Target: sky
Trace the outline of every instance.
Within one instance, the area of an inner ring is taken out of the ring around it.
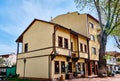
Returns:
[[[76,7],[74,1],[75,0],[0,0],[0,54],[5,54],[16,53],[16,51],[17,45],[15,41],[19,36],[27,27],[35,18],[47,21],[50,21],[51,17],[53,18],[57,16],[57,15],[64,14],[68,12],[72,12],[77,11],[80,13],[90,13],[92,15],[96,15],[92,13],[91,12],[91,11],[87,9],[83,10],[84,11],[79,11]],[[115,47],[115,43],[113,39],[111,38],[109,38],[107,46],[107,51],[120,51],[120,50]]]

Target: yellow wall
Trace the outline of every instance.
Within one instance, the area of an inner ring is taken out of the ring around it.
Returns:
[[[53,25],[39,21],[35,21],[28,30],[24,33],[23,38],[23,45],[22,52],[24,52],[24,44],[27,43],[28,43],[28,51],[32,51],[34,52],[30,52],[18,54],[17,67],[17,74],[20,74],[20,77],[24,76],[23,75],[23,70],[24,66],[23,63],[24,65],[23,60],[25,58],[27,58],[26,67],[26,77],[42,78],[48,78],[48,56],[45,56],[43,55],[47,55],[51,54],[51,53],[53,50],[53,48],[46,49],[42,50],[34,51],[32,50],[35,50],[43,48],[51,47],[53,46],[52,43],[52,36],[54,29],[54,25]],[[44,56],[43,57],[39,57],[42,56]]]
[[[78,14],[77,12],[72,12],[74,13],[71,13],[60,15],[54,18],[51,22],[57,23],[61,25],[71,29],[77,32],[86,36],[88,36],[87,30],[88,32],[87,27],[86,21],[87,21],[86,15],[82,14]]]
[[[44,56],[46,57],[42,57],[32,58],[26,59],[26,66],[25,73],[25,77],[29,77],[40,78],[48,78],[48,71],[49,73],[48,68],[49,68],[48,65],[48,56]],[[20,75],[21,78],[23,76],[24,68],[24,64],[23,59],[19,60],[17,62],[17,74],[21,74]]]
[[[18,59],[22,58],[31,57],[37,56],[48,55],[51,53],[53,49],[51,47],[50,49],[46,49],[37,51],[25,53],[18,54]]]
[[[58,36],[62,37],[63,38],[63,48],[57,48],[56,51],[58,54],[61,54],[61,55],[66,55],[66,56],[69,56],[69,49],[70,49],[70,32],[66,30],[64,30],[60,28],[57,29],[57,31],[56,31],[56,45],[58,47]],[[68,49],[66,49],[64,48],[64,38],[68,39]],[[63,49],[64,48],[64,49]]]
[[[73,52],[70,53],[75,54],[76,54],[75,57],[78,57],[78,51],[77,53],[78,49],[78,45],[77,40],[78,40],[77,36],[76,36],[72,34],[71,35],[71,42],[73,42]],[[75,51],[76,51],[76,52],[75,53]]]
[[[17,74],[20,74],[20,77],[23,77],[24,69],[24,63],[22,59],[21,60],[17,60],[17,67],[16,69],[17,71],[16,70]]]
[[[54,29],[53,25],[48,24],[43,22],[37,21],[35,21],[32,25],[25,33],[23,36],[23,50],[24,48],[24,44],[27,43],[28,43],[28,51],[34,50],[42,48],[44,48],[52,46],[52,36]],[[24,53],[24,50],[23,51]]]
[[[80,43],[84,44],[83,45],[83,51],[86,51],[84,49],[84,45],[88,46],[87,43],[87,39],[81,36],[79,36],[79,51],[80,49]],[[87,59],[88,57],[88,52],[87,53],[83,52],[79,52],[80,56],[80,57],[85,58]],[[88,48],[86,49],[88,50]]]
[[[92,28],[88,27],[89,28],[89,37],[90,35],[94,35],[95,36],[95,41],[92,41],[92,40],[89,41],[90,57],[91,60],[99,60],[99,42],[98,42],[97,35],[98,35],[97,29],[99,27],[99,23],[94,20],[92,18],[88,17],[88,23],[91,22],[94,26],[93,30]],[[90,48],[95,47],[96,48],[96,54],[92,54],[92,49]],[[89,26],[89,25],[88,26]]]
[[[76,36],[72,34],[71,35],[71,42],[73,42],[73,51],[78,51],[78,45],[77,40],[78,40],[77,36]]]
[[[79,14],[76,12],[72,12],[74,13],[69,13],[61,15],[58,16],[54,18],[51,22],[54,22],[64,26],[73,30],[83,35],[90,37],[91,33],[92,34],[95,36],[96,40],[95,42],[93,41],[88,42],[90,43],[90,49],[89,47],[90,50],[90,59],[93,60],[98,60],[99,56],[98,53],[99,55],[99,44],[97,40],[97,36],[98,32],[97,30],[101,27],[99,27],[99,23],[94,20],[94,19],[90,17],[86,14]],[[96,49],[96,53],[98,54],[95,55],[91,54],[91,47],[95,47]],[[92,22],[94,25],[95,29],[91,29],[89,26],[89,22]],[[81,55],[81,57],[88,58],[88,56],[86,53],[85,56],[82,52]],[[77,50],[76,45],[75,45],[74,49]],[[85,41],[84,43],[86,43]],[[73,39],[72,40],[73,42]]]
[[[61,76],[61,74],[64,76],[65,79],[65,73],[61,73],[61,67],[60,64],[61,66],[61,61],[64,61],[65,63],[65,67],[67,64],[66,57],[62,56],[59,56],[55,57],[55,58],[52,62],[52,77],[57,78]],[[54,62],[56,61],[59,61],[59,74],[55,74]]]

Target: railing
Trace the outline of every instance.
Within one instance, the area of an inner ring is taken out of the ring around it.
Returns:
[[[50,55],[50,54],[53,50],[53,48],[47,48],[49,49],[40,50],[28,51],[30,52],[22,53],[18,54],[18,59],[25,58],[37,57],[41,56]]]

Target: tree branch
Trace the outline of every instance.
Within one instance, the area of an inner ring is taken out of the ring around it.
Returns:
[[[107,35],[111,34],[112,31],[116,28],[118,28],[116,27],[120,25],[120,22],[118,23],[111,28]]]
[[[120,50],[120,45],[118,41],[117,42],[117,38],[113,35],[114,38],[117,44],[117,46]]]
[[[117,5],[119,4],[119,0],[117,0],[115,3],[114,9],[112,15],[109,28],[111,27],[115,14],[116,8],[117,10]]]

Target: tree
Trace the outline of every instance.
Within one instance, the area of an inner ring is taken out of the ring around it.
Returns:
[[[116,45],[120,50],[120,27],[119,29],[115,29],[112,33],[113,38],[114,37],[116,44]]]
[[[95,9],[96,13],[97,12],[100,28],[101,26],[101,31],[99,35],[98,36],[100,45],[99,54],[99,70],[106,68],[106,60],[104,59],[106,47],[107,39],[108,36],[112,34],[116,39],[116,35],[115,31],[116,31],[120,32],[118,29],[120,29],[120,0],[74,0],[76,4],[77,8],[82,9],[86,7],[91,7],[89,8]],[[113,33],[114,31],[114,35]],[[116,40],[118,40],[117,38]]]
[[[1,56],[0,58],[0,65],[2,68],[4,61],[4,60]]]

